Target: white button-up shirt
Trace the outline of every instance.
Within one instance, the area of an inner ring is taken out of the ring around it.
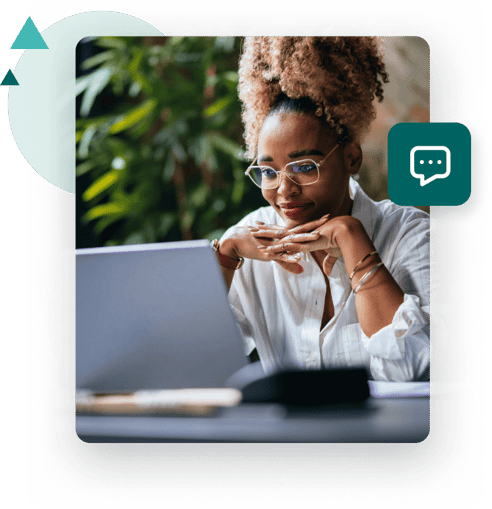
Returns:
[[[267,372],[282,367],[314,368],[344,366],[365,366],[375,380],[399,381],[426,380],[429,376],[429,215],[412,207],[400,207],[387,200],[377,203],[368,198],[357,183],[351,178],[350,191],[354,201],[352,215],[361,221],[385,265],[405,294],[404,301],[395,314],[392,323],[369,338],[363,332],[358,322],[355,300],[343,259],[338,259],[328,279],[334,308],[334,317],[320,330],[324,308],[326,285],[323,273],[311,254],[306,254],[300,262],[304,269],[302,274],[292,274],[276,263],[247,259],[241,269],[236,271],[229,294],[229,300],[240,325],[248,355],[256,347],[263,366]],[[256,226],[256,221],[284,226],[284,222],[272,207],[263,207],[246,216],[237,226]]]

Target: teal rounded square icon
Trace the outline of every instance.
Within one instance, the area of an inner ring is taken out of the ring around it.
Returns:
[[[400,205],[425,206],[454,206],[464,204],[471,195],[471,137],[467,127],[458,123],[400,123],[392,127],[388,135],[388,192],[392,201]]]

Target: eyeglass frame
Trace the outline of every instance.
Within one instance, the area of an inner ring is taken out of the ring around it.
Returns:
[[[311,159],[303,159],[290,162],[286,164],[283,170],[278,171],[271,167],[267,165],[264,166],[264,168],[268,168],[274,171],[276,175],[277,181],[277,186],[273,187],[263,187],[258,184],[253,178],[250,173],[252,168],[256,167],[261,168],[261,166],[257,165],[255,167],[255,163],[258,157],[257,155],[252,163],[244,173],[252,180],[255,185],[261,189],[276,189],[280,186],[280,182],[279,175],[282,171],[294,184],[301,186],[311,185],[316,183],[319,181],[320,171],[320,167],[325,161],[337,148],[340,145],[338,144],[318,163]],[[318,175],[317,179],[313,182],[305,184],[301,184],[296,182],[290,177],[286,171],[286,167],[293,164],[298,163],[304,162],[305,161],[310,161],[314,163],[317,167]]]

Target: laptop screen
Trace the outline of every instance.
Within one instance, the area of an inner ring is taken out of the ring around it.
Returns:
[[[76,250],[76,389],[87,389],[99,392],[122,392],[149,389],[221,387],[234,372],[247,364],[239,329],[234,320],[227,298],[227,292],[218,263],[207,240]]]

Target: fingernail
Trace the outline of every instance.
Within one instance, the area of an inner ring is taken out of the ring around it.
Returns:
[[[259,245],[261,246],[256,246],[259,248],[257,249],[265,250],[268,248],[265,246]]]

